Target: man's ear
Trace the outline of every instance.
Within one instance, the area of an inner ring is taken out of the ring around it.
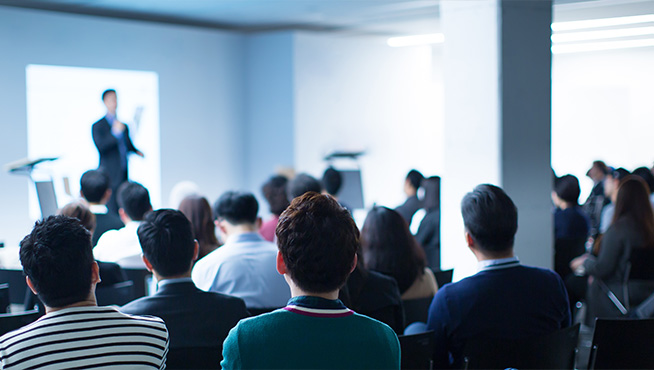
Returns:
[[[95,284],[99,283],[101,282],[101,278],[99,270],[99,266],[97,262],[95,260],[94,263],[92,265],[92,283]]]
[[[355,253],[354,257],[353,262],[350,273],[351,273],[356,269],[358,262],[358,254]]]
[[[38,293],[34,287],[34,286],[29,277],[30,276],[25,276],[26,282],[30,290],[36,295],[38,295]]]
[[[194,240],[194,250],[193,257],[192,261],[194,262],[198,259],[199,253],[199,242],[196,240]]]
[[[126,224],[131,220],[123,208],[119,208],[118,211],[119,217],[124,224]]]
[[[288,271],[282,255],[280,251],[277,252],[276,264],[276,268],[279,274],[283,275],[287,273]]]
[[[465,236],[466,242],[469,248],[475,247],[475,242],[473,238],[469,232],[467,231],[465,231]]]
[[[255,222],[255,226],[258,231],[261,228],[262,224],[262,219],[261,217],[257,217]]]
[[[152,265],[148,259],[142,254],[141,256],[144,263],[146,267],[146,268],[149,272],[153,272],[153,268]]]
[[[101,199],[101,204],[106,204],[109,200],[111,196],[112,192],[112,191],[109,187],[105,192]]]

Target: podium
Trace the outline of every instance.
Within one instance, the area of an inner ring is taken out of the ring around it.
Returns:
[[[58,208],[54,186],[52,179],[44,181],[36,181],[32,175],[35,167],[41,163],[53,161],[59,159],[56,157],[47,157],[43,158],[33,159],[26,158],[13,162],[4,165],[5,169],[11,174],[28,176],[31,181],[35,186],[41,212],[42,219],[57,213]]]

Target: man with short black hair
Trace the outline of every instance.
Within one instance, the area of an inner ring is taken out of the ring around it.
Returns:
[[[28,285],[45,305],[46,315],[35,322],[16,331],[6,334],[0,338],[0,364],[3,369],[50,368],[108,368],[119,365],[133,369],[164,368],[166,354],[168,350],[168,333],[162,320],[154,317],[142,317],[123,314],[110,307],[97,307],[95,289],[100,279],[98,266],[93,257],[90,234],[77,219],[65,216],[50,216],[46,220],[35,223],[34,230],[20,242],[20,258]]]
[[[290,292],[282,277],[275,271],[276,245],[262,238],[258,232],[261,221],[257,216],[258,212],[258,202],[252,194],[231,191],[222,195],[213,207],[217,226],[226,238],[225,244],[204,257],[195,264],[192,273],[192,277],[197,287],[203,290],[217,292],[242,298],[248,308],[275,308],[284,306],[290,296]]]
[[[277,271],[283,275],[291,290],[293,296],[284,308],[268,314],[241,321],[230,333],[224,344],[222,367],[226,369],[254,369],[258,368],[281,369],[321,368],[382,369],[400,369],[400,350],[398,340],[392,329],[382,323],[349,310],[338,298],[338,292],[356,266],[359,232],[349,213],[330,196],[309,192],[293,200],[281,216],[277,230],[279,251],[276,258]]]
[[[101,261],[114,262],[125,268],[145,268],[141,256],[142,251],[138,239],[137,230],[146,213],[152,210],[152,207],[148,190],[140,184],[135,182],[125,182],[118,190],[119,213],[121,220],[125,223],[125,227],[118,230],[112,230],[108,231],[102,235],[93,251],[96,258]]]
[[[422,203],[417,196],[417,192],[420,187],[424,177],[419,171],[412,169],[407,175],[404,184],[404,191],[407,197],[406,201],[395,209],[407,222],[410,226],[415,213],[422,207]]]
[[[318,180],[312,176],[308,174],[304,173],[300,173],[287,183],[287,189],[288,199],[291,200],[297,197],[302,195],[307,192],[311,191],[320,193],[322,190],[322,186]]]
[[[148,270],[153,273],[157,281],[157,291],[154,295],[138,299],[123,306],[120,311],[124,313],[150,315],[162,318],[170,331],[170,349],[193,348],[215,349],[215,367],[217,368],[222,356],[222,344],[229,331],[241,319],[249,316],[243,300],[238,298],[212,292],[205,292],[197,288],[191,278],[191,269],[198,254],[199,244],[193,237],[191,224],[181,211],[169,209],[163,209],[149,213],[138,229],[138,236],[143,252],[143,260]],[[174,366],[185,359],[169,356],[169,366]],[[194,361],[192,357],[185,361]]]
[[[522,266],[512,251],[518,224],[517,208],[509,197],[501,188],[491,185],[479,185],[463,198],[461,207],[465,228],[465,239],[469,248],[478,260],[478,273],[455,283],[445,285],[437,293],[430,307],[427,328],[435,331],[434,368],[458,367],[462,365],[463,348],[467,340],[473,338],[521,339],[545,335],[569,326],[571,321],[566,290],[560,277],[551,270]]]
[[[101,235],[110,230],[116,230],[125,227],[120,218],[113,213],[110,213],[106,205],[112,194],[109,177],[101,170],[89,170],[82,175],[80,181],[81,195],[89,204],[89,208],[96,218],[96,226],[93,232],[92,241],[92,245],[95,246]]]

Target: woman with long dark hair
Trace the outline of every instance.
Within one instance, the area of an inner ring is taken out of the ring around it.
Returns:
[[[432,271],[426,267],[425,254],[411,234],[405,221],[399,213],[386,207],[375,207],[368,214],[361,233],[361,245],[366,267],[371,270],[393,277],[397,281],[399,289],[403,299],[413,299],[433,296],[438,288]]]
[[[609,288],[623,304],[627,306],[623,292],[622,284],[629,271],[631,257],[633,253],[648,249],[654,249],[654,213],[649,200],[649,192],[646,183],[642,179],[635,176],[627,176],[619,186],[613,219],[611,225],[603,236],[599,246],[599,251],[596,257],[588,254],[578,257],[570,263],[573,270],[585,270],[585,273],[593,278],[587,294],[588,313],[586,322],[591,323],[595,317],[616,317],[621,315],[617,307],[609,298],[603,288]],[[629,290],[631,298],[647,293]]]
[[[199,244],[198,260],[217,249],[220,245],[215,234],[215,226],[210,205],[207,199],[203,197],[195,195],[191,195],[183,199],[179,206],[179,210],[188,218],[192,225],[194,236]]]

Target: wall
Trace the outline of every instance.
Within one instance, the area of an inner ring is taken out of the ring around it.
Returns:
[[[25,67],[29,64],[38,64],[155,71],[159,75],[162,196],[164,207],[172,186],[179,181],[190,179],[196,182],[203,193],[213,200],[226,189],[245,186],[244,161],[245,154],[244,95],[244,35],[185,27],[164,25],[0,7],[0,106],[0,164],[4,164],[27,156]],[[7,246],[14,246],[30,230],[32,222],[27,215],[28,182],[26,178],[10,175],[3,170],[0,174],[0,240],[4,240]]]

